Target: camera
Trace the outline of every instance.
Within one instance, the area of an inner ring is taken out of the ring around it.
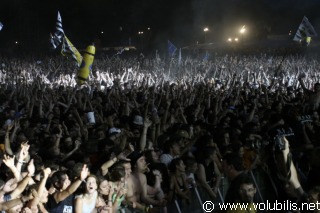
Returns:
[[[285,142],[283,138],[283,136],[276,136],[274,139],[274,150],[277,151],[281,151],[285,150]]]

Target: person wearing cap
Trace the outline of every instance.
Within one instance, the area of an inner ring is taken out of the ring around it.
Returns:
[[[122,132],[121,129],[114,127],[110,128],[108,131],[109,135],[109,139],[113,140],[114,141],[120,137]]]
[[[143,117],[139,115],[136,115],[133,120],[133,124],[139,126],[143,126],[144,122]]]

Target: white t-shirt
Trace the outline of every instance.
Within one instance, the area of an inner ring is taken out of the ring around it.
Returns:
[[[162,154],[160,157],[160,162],[163,163],[168,167],[171,162],[174,158],[172,155],[168,154]]]

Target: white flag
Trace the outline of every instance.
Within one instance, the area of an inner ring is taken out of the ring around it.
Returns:
[[[296,41],[300,41],[304,39],[306,39],[306,37],[313,37],[317,36],[317,34],[314,29],[310,22],[309,22],[308,18],[304,16],[302,21],[299,27],[293,40]]]
[[[2,30],[3,26],[3,25],[0,21],[0,32]]]

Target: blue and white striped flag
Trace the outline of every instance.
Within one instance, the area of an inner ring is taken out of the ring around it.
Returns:
[[[64,31],[62,25],[62,21],[59,11],[58,12],[56,24],[56,31],[53,35],[51,34],[50,33],[51,38],[50,39],[53,49],[55,49],[63,42],[64,36]]]
[[[169,57],[173,57],[177,49],[175,45],[171,42],[168,40],[168,51]]]
[[[307,17],[304,16],[302,21],[297,31],[293,40],[296,41],[300,41],[306,39],[308,37],[313,37],[317,36],[317,34],[314,29],[312,25],[309,21]]]

